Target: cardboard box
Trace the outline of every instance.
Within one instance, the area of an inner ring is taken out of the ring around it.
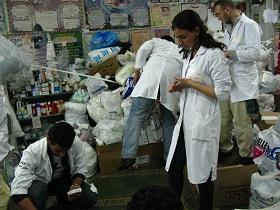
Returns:
[[[101,175],[109,174],[115,172],[117,172],[121,157],[122,143],[116,143],[114,144],[97,146],[97,151],[99,162],[100,171]],[[148,162],[156,161],[160,161],[162,159],[163,155],[163,143],[161,142],[157,142],[159,143],[155,143],[143,145],[138,147],[137,164],[138,165],[144,164]]]
[[[96,75],[94,74],[99,73],[104,77],[106,75],[112,76],[116,74],[115,73],[120,67],[120,65],[116,58],[114,57],[102,63],[99,63],[93,66],[90,66],[89,69],[89,74],[92,75]]]
[[[262,121],[263,119],[267,125],[268,124],[270,126],[275,125],[275,124],[277,120],[280,116],[280,112],[261,112],[262,117]]]
[[[215,208],[218,208],[230,206],[236,207],[236,206],[249,203],[250,191],[251,175],[257,171],[257,165],[250,165],[246,166],[240,165],[235,165],[237,166],[219,167],[217,173],[217,179],[214,183],[214,195],[213,204]]]

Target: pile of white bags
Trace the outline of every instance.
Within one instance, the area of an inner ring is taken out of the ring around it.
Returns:
[[[280,117],[275,125],[266,130],[259,132],[258,139],[253,148],[253,155],[254,161],[258,166],[259,172],[252,174],[251,185],[250,209],[257,209],[264,208],[272,206],[280,201]]]
[[[87,109],[90,117],[97,123],[102,119],[119,120],[123,118],[123,112],[121,107],[121,103],[122,99],[119,90],[114,90],[116,91],[105,91],[101,93],[98,95],[92,97],[87,105]]]
[[[268,207],[273,205],[279,202],[280,200],[280,183],[279,179],[280,177],[278,173],[270,173],[263,176],[262,177],[259,173],[255,173],[252,175],[251,182],[251,192],[250,203],[249,205],[250,209],[259,209]]]

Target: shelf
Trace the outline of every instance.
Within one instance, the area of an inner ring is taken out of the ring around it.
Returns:
[[[19,101],[38,102],[45,101],[51,99],[49,100],[53,100],[57,98],[57,100],[61,99],[65,99],[65,98],[67,99],[71,97],[74,92],[70,91],[72,92],[65,92],[52,94],[46,95],[42,95],[27,97],[22,97],[24,98],[16,97],[12,99]]]
[[[50,115],[40,116],[41,119],[45,119],[58,117],[62,117],[63,115],[63,118],[65,113],[64,112],[62,113],[52,114]],[[19,122],[24,122],[33,120],[31,119],[33,118],[28,118],[26,119],[18,119]]]

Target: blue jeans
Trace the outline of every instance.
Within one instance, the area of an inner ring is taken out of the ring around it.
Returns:
[[[145,120],[150,116],[152,108],[156,100],[140,97],[132,97],[132,103],[124,134],[122,153],[122,158],[136,158],[137,154],[137,149],[138,149],[141,126]],[[170,146],[174,127],[175,123],[175,119],[171,111],[166,108],[162,105],[160,105],[160,109],[162,124],[163,136],[164,150],[164,154],[163,158],[166,160]]]
[[[58,179],[57,181],[52,182],[48,185],[40,181],[36,180],[34,181],[28,191],[28,195],[32,202],[38,210],[45,210],[46,201],[49,194],[50,195],[55,195],[57,198],[58,202],[58,206],[62,209],[83,208],[89,208],[94,206],[97,201],[97,195],[96,193],[91,191],[90,189],[90,185],[84,182],[81,187],[82,188],[82,192],[81,196],[74,200],[70,202],[67,198],[67,191],[68,191],[71,184],[72,183],[67,181],[69,180]]]

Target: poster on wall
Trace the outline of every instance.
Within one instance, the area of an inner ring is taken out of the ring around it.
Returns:
[[[154,27],[167,27],[171,26],[172,19],[174,18],[176,14],[178,14],[181,10],[181,5],[179,4],[171,4],[167,3],[163,4],[159,4],[155,3],[157,4],[151,4],[151,25]]]
[[[20,48],[29,55],[30,55],[33,64],[36,65],[45,66],[46,64],[46,42],[45,45],[41,45],[40,48],[36,47],[35,48],[34,42],[32,38],[32,34],[30,33],[22,35],[13,35],[7,36],[7,40],[8,39],[12,42],[18,47]]]
[[[94,36],[97,31],[93,31],[83,32],[84,48],[84,54],[86,58],[87,56],[87,55],[90,50],[90,43],[93,36],[94,38]],[[121,42],[130,42],[130,35],[129,30],[125,29],[117,29],[113,30],[102,30],[105,31],[112,31],[116,33],[118,35],[120,43]],[[98,31],[99,33],[100,31],[100,30]]]
[[[4,0],[0,0],[0,34],[7,34],[7,22],[5,10]]]
[[[188,9],[193,10],[198,13],[203,21],[206,22],[207,20],[208,11],[208,7],[207,4],[196,4],[182,3],[182,10],[184,10]]]
[[[71,31],[67,32],[50,32],[50,37],[53,43],[55,52],[56,54],[56,58],[57,60],[61,59],[68,64],[75,63],[75,58],[83,58],[84,54],[83,51],[83,47],[82,32],[80,31]],[[66,54],[64,50],[69,51]]]
[[[171,25],[171,21],[170,16],[171,18],[170,10],[170,6],[168,3],[162,4],[154,3],[156,4],[151,4],[151,25],[154,27],[167,27]]]
[[[74,29],[78,29],[82,28],[83,18],[83,7],[82,0],[8,0],[8,12],[10,24],[10,28],[11,32],[17,32],[32,31],[33,26],[36,24],[40,24],[44,31],[70,30]]]
[[[92,30],[97,29],[120,28],[141,27],[150,25],[149,8],[148,0],[140,0],[142,1],[131,0],[85,0],[85,10],[86,20],[88,27]]]
[[[151,30],[148,28],[144,28],[140,29],[132,29],[130,30],[132,43],[132,52],[136,53],[140,46],[146,41],[150,39],[151,39]]]

